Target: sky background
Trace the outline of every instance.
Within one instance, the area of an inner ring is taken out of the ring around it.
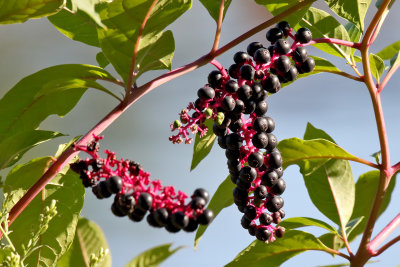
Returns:
[[[226,160],[223,150],[216,144],[210,154],[194,171],[189,172],[193,145],[174,145],[167,140],[171,134],[169,126],[178,116],[178,112],[196,98],[196,91],[207,82],[207,76],[214,66],[207,65],[161,86],[143,97],[103,133],[105,137],[101,143],[101,150],[108,149],[117,152],[117,156],[140,162],[146,171],[151,173],[153,179],[161,179],[164,185],[173,185],[178,189],[190,194],[198,187],[205,187],[212,195],[227,175]],[[370,155],[380,149],[369,93],[363,84],[330,74],[318,74],[298,81],[270,97],[268,115],[275,119],[276,127],[274,133],[279,140],[292,137],[302,137],[308,122],[330,134],[338,144],[354,155],[373,161]],[[243,249],[254,240],[240,225],[241,214],[235,206],[223,210],[208,229],[200,242],[197,251],[193,250],[194,233],[169,234],[166,230],[152,228],[146,222],[134,223],[127,218],[116,218],[110,211],[111,199],[98,201],[88,189],[82,215],[96,222],[103,229],[112,254],[113,266],[122,266],[140,252],[159,245],[172,242],[175,246],[187,246],[164,262],[162,266],[222,266],[230,261]],[[0,26],[0,97],[22,78],[44,68],[59,64],[80,63],[97,65],[95,57],[100,50],[71,40],[62,35],[45,18],[18,24]],[[98,91],[88,90],[74,109],[64,119],[53,115],[41,124],[40,129],[58,131],[70,136],[63,139],[59,138],[34,149],[26,154],[20,163],[24,163],[35,157],[55,154],[59,142],[66,142],[71,138],[85,133],[117,104],[115,100]],[[176,68],[192,61],[207,53],[212,45],[215,28],[215,23],[200,2],[195,0],[192,8],[169,27],[174,33],[176,50],[172,66]],[[249,0],[233,0],[223,24],[221,41],[223,45],[251,28],[268,19],[270,15],[265,8]],[[284,178],[288,187],[283,195],[287,217],[307,216],[328,221],[313,205],[309,198],[302,177],[294,165],[285,171]],[[399,75],[395,75],[382,94],[382,98],[393,164],[400,160],[399,90]],[[399,39],[398,28],[400,24],[398,1],[393,6],[381,33],[371,49],[375,53]],[[283,266],[317,266],[345,262],[340,259],[321,252],[306,252],[286,262]],[[396,185],[391,204],[375,226],[379,230],[399,213],[400,186]],[[217,58],[227,68],[233,63],[232,57],[235,52],[246,49],[248,42],[259,41],[266,43],[264,30]],[[380,256],[375,266],[397,266],[400,262],[398,255],[400,245],[398,244]],[[352,70],[339,59],[314,49],[309,49],[310,54],[326,58],[341,69],[353,74]],[[355,179],[361,174],[372,169],[368,167],[351,163]],[[139,80],[139,85],[166,71],[156,71],[143,75]],[[319,236],[324,232],[311,228],[303,229]],[[105,84],[116,93],[122,92],[120,88]],[[321,0],[315,5],[326,10],[326,6]],[[357,248],[358,240],[352,244],[353,250]],[[373,0],[370,10],[376,11]],[[372,12],[368,12],[367,20],[371,19]],[[400,234],[399,228],[391,237]],[[117,77],[111,68],[106,68]]]

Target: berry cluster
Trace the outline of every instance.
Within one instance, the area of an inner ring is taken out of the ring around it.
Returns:
[[[176,192],[173,186],[165,186],[164,188],[159,180],[151,181],[149,173],[143,171],[141,165],[132,161],[116,158],[115,153],[105,149],[106,158],[101,158],[98,153],[99,147],[98,142],[102,137],[94,136],[94,140],[86,146],[75,146],[75,149],[88,153],[91,157],[70,164],[71,169],[80,174],[80,178],[85,187],[91,187],[95,196],[100,199],[107,198],[114,194],[115,195],[111,210],[114,215],[119,217],[128,216],[132,221],[137,222],[141,221],[148,212],[147,221],[151,226],[162,228],[163,226],[168,231],[174,233],[182,229],[188,232],[192,232],[196,230],[199,224],[206,225],[212,221],[213,215],[213,211],[204,208],[209,199],[209,193],[205,190],[201,188],[195,190],[189,203],[185,204],[187,195],[180,191]]]
[[[265,115],[268,108],[266,100],[269,94],[278,92],[282,83],[294,81],[300,73],[311,72],[315,66],[313,58],[309,57],[303,45],[311,41],[312,37],[311,32],[306,28],[301,28],[293,35],[292,30],[287,22],[283,21],[268,31],[266,37],[271,44],[267,49],[259,42],[250,43],[247,48],[247,52],[238,52],[233,56],[234,63],[227,72],[216,60],[212,62],[218,69],[210,73],[208,77],[208,83],[197,91],[198,99],[180,112],[180,120],[176,120],[170,127],[179,132],[169,139],[174,143],[181,143],[185,138],[185,143],[190,143],[189,130],[194,133],[199,132],[201,137],[208,130],[204,123],[206,119],[214,119],[213,131],[218,137],[219,147],[224,148],[231,180],[236,186],[233,192],[234,202],[243,214],[240,224],[259,240],[266,242],[272,241],[277,237],[282,237],[285,229],[271,224],[278,224],[285,215],[282,209],[284,202],[281,196],[287,186],[283,179],[282,158],[280,152],[276,147],[278,142],[276,137],[272,133],[275,127],[274,119]],[[294,39],[292,45],[287,41],[287,37]],[[190,117],[189,113],[190,109],[194,111]]]

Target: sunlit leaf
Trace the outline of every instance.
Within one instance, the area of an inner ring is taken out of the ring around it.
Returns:
[[[191,170],[195,169],[200,162],[209,154],[215,141],[216,137],[212,130],[213,120],[211,119],[207,119],[204,124],[206,125],[208,129],[206,134],[202,137],[201,138],[199,133],[196,134],[195,140],[193,148],[193,153],[192,157]]]
[[[158,266],[169,257],[179,250],[183,248],[184,247],[178,247],[174,249],[171,249],[172,244],[165,244],[148,250],[140,254],[130,261],[125,267],[154,267]]]

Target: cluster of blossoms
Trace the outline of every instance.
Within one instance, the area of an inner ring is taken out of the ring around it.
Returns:
[[[281,195],[286,189],[286,182],[281,178],[283,173],[281,152],[276,148],[278,141],[272,133],[275,127],[274,119],[265,115],[268,108],[266,100],[269,94],[278,92],[282,83],[294,81],[300,73],[311,72],[315,66],[313,58],[308,56],[307,52],[303,45],[311,41],[312,37],[311,32],[306,28],[300,28],[295,34],[287,22],[283,21],[268,31],[266,36],[271,45],[266,49],[261,42],[250,43],[247,48],[247,52],[238,52],[233,56],[234,63],[227,71],[216,61],[211,62],[219,69],[210,73],[208,77],[208,83],[197,91],[198,99],[180,112],[180,120],[176,120],[170,127],[179,132],[169,139],[174,143],[190,143],[189,131],[203,135],[208,131],[204,123],[206,119],[214,119],[213,131],[218,137],[218,145],[225,150],[231,180],[236,186],[233,192],[234,202],[243,214],[241,225],[252,235],[264,242],[272,241],[277,237],[282,237],[286,229],[271,224],[278,224],[285,215],[282,209],[284,202]],[[287,36],[294,40],[291,45],[287,40]],[[191,116],[188,111],[193,111]]]
[[[148,212],[147,221],[151,226],[160,228],[164,226],[167,231],[174,233],[182,229],[188,232],[192,232],[196,230],[199,224],[206,225],[212,221],[213,215],[213,211],[204,208],[209,199],[209,195],[207,191],[201,188],[195,190],[189,202],[185,200],[189,197],[181,191],[176,192],[173,186],[163,186],[159,180],[151,181],[149,173],[143,171],[141,165],[133,161],[116,158],[115,153],[105,149],[106,158],[101,158],[98,153],[99,147],[98,142],[102,137],[94,136],[94,140],[86,146],[75,146],[75,150],[84,151],[92,157],[70,164],[71,169],[80,174],[80,178],[85,187],[91,187],[95,196],[100,199],[107,198],[115,194],[114,200],[111,209],[113,214],[119,217],[128,216],[132,221],[137,222],[141,221]]]

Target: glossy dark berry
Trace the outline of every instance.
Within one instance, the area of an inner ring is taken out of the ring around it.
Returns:
[[[281,84],[288,82],[287,80],[283,75],[279,74],[277,75],[279,80]]]
[[[253,145],[257,148],[265,148],[268,144],[268,137],[266,133],[264,132],[258,132],[253,136],[252,141]]]
[[[203,198],[206,202],[206,204],[209,200],[209,195],[208,191],[202,188],[197,188],[194,192],[192,196],[193,197],[199,197]]]
[[[263,46],[262,43],[258,42],[254,42],[250,43],[247,47],[247,53],[251,56],[253,57],[255,52],[259,49],[264,47]]]
[[[265,213],[260,214],[259,220],[261,224],[266,226],[270,225],[273,221],[273,219],[271,215],[270,216],[267,212],[263,212]]]
[[[266,118],[268,121],[268,130],[265,132],[270,133],[273,131],[274,131],[275,127],[275,123],[273,119],[270,117],[266,117]]]
[[[272,213],[273,222],[276,224],[279,224],[282,220],[282,218],[279,212],[280,211],[275,211],[277,212]]]
[[[241,113],[243,113],[245,109],[245,105],[243,101],[239,99],[236,100],[234,111],[233,109],[232,114],[237,115],[241,115]]]
[[[165,227],[166,230],[171,233],[176,233],[180,231],[181,229],[173,225],[172,222],[171,217],[169,217],[168,221]]]
[[[248,192],[245,190],[243,190],[237,187],[235,187],[233,191],[233,196],[234,200],[237,200],[246,202],[248,197]]]
[[[228,96],[224,97],[221,103],[221,107],[226,111],[229,112],[234,110],[236,102],[234,98],[231,96]]]
[[[239,174],[240,171],[242,167],[240,161],[237,159],[233,160],[228,160],[227,162],[228,170],[235,174]]]
[[[287,37],[289,32],[290,32],[291,28],[288,22],[286,21],[282,21],[280,22],[275,26],[280,29],[281,29],[284,34],[285,37]]]
[[[237,120],[233,122],[229,125],[229,129],[233,132],[237,132],[241,129],[243,125],[243,121],[240,119]]]
[[[231,160],[238,159],[239,159],[240,155],[240,151],[238,150],[234,150],[226,149],[225,154],[225,156],[228,157],[226,158]]]
[[[253,168],[249,166],[244,166],[241,170],[239,174],[239,179],[245,182],[249,183],[253,181],[257,176],[257,171]]]
[[[277,168],[276,168],[273,170],[277,173],[278,177],[282,177],[283,175],[283,168],[281,167]]]
[[[271,29],[267,31],[266,35],[266,39],[272,43],[274,43],[278,40],[284,37],[284,34],[281,29],[277,28],[271,28]]]
[[[295,66],[291,66],[289,70],[289,71],[284,74],[284,78],[289,82],[296,80],[297,77],[299,73],[298,72],[297,68]]]
[[[215,122],[213,125],[213,131],[215,135],[220,136],[225,136],[227,134],[227,130],[228,129],[224,128],[219,127]]]
[[[303,63],[302,62],[300,68],[303,73],[307,73],[313,71],[313,70],[315,67],[315,62],[313,58],[312,57],[308,57]]]
[[[284,210],[281,209],[278,211],[282,219],[285,218],[285,214],[286,215],[284,211]]]
[[[257,64],[265,64],[271,61],[271,56],[268,49],[264,48],[259,48],[254,54],[254,60],[255,60]]]
[[[278,174],[274,171],[273,170],[264,173],[261,178],[262,180],[262,184],[266,186],[271,187],[276,184],[279,178]]]
[[[184,231],[189,232],[194,232],[198,227],[198,223],[195,219],[191,218],[190,217],[188,225],[184,228],[183,229]]]
[[[237,64],[243,64],[249,61],[250,59],[249,54],[248,54],[245,52],[240,51],[240,52],[235,53],[233,57],[234,62]]]
[[[214,88],[218,88],[221,84],[223,80],[223,77],[220,71],[214,70],[213,72],[212,70],[208,76],[208,83]]]
[[[249,220],[245,215],[243,216],[242,216],[241,220],[241,224],[244,229],[248,229],[250,227],[252,220]]]
[[[247,219],[252,220],[254,220],[256,218],[257,214],[256,208],[255,207],[251,205],[247,205],[244,210],[244,215]]]
[[[259,100],[265,95],[265,93],[263,89],[261,84],[259,83],[253,83],[252,87],[251,85],[252,91],[252,100],[258,101]]]
[[[266,203],[266,208],[271,212],[275,212],[282,208],[284,204],[284,199],[277,195],[274,196],[268,199],[268,201]]]
[[[291,47],[290,43],[287,40],[281,39],[274,44],[274,50],[277,54],[284,55],[290,52],[291,48]]]
[[[259,185],[254,191],[254,196],[260,199],[263,199],[267,197],[268,191],[267,187],[263,185]]]
[[[179,211],[174,213],[170,216],[172,225],[176,227],[181,229],[186,227],[187,226],[189,222],[189,218],[186,216],[184,212]]]
[[[282,166],[282,157],[279,151],[280,150],[274,149],[269,155],[268,162],[270,167],[274,168],[278,168]]]
[[[203,198],[199,197],[195,197],[195,199],[194,197],[190,203],[191,208],[194,209],[198,209],[202,208],[206,205],[206,201]]]
[[[238,79],[239,75],[239,70],[240,66],[237,64],[233,64],[229,67],[228,72],[229,76],[230,76],[235,79]]]
[[[265,242],[266,241],[270,238],[271,234],[266,228],[257,228],[256,232],[255,233],[256,238],[261,241]]]
[[[122,189],[123,185],[121,177],[117,176],[110,176],[106,181],[107,188],[110,193],[115,194],[119,192]]]
[[[146,220],[147,218],[147,221],[150,226],[156,227],[158,228],[163,226],[161,225],[159,225],[157,221],[155,221],[154,217],[154,213],[150,213],[149,215],[148,213]]]
[[[301,28],[296,32],[295,36],[297,40],[298,41],[303,44],[306,43],[310,42],[312,39],[312,35],[311,31],[307,28]]]
[[[253,129],[258,132],[267,132],[269,128],[268,120],[267,117],[257,117],[253,122]]]
[[[261,116],[265,114],[267,112],[268,108],[268,103],[265,101],[259,101],[256,105],[255,111],[254,111],[257,116]]]
[[[122,217],[127,215],[128,213],[120,209],[120,208],[116,202],[113,202],[111,206],[111,210],[114,215],[118,217]]]
[[[278,179],[277,182],[271,189],[274,194],[279,195],[283,194],[286,188],[286,184],[284,180],[282,179]]]
[[[308,57],[308,53],[305,47],[299,46],[292,52],[293,61],[301,63],[304,62]]]
[[[256,225],[252,224],[251,224],[248,229],[248,231],[251,236],[255,236],[256,230],[257,229]]]
[[[218,136],[218,137],[217,141],[219,146],[223,149],[226,149],[227,148],[226,143],[226,136]]]
[[[242,180],[239,177],[236,181],[236,186],[241,189],[244,190],[248,191],[247,190],[251,187],[251,182],[246,181]],[[240,171],[239,174],[240,176]]]
[[[263,78],[264,78],[265,74],[263,70],[259,69],[260,70],[256,70],[255,75],[255,79],[260,80]]]
[[[246,64],[240,67],[240,74],[241,78],[245,79],[246,80],[254,80],[255,70],[251,65]]]
[[[195,108],[196,108],[201,111],[204,110],[205,106],[205,105],[204,101],[199,98],[195,100],[194,104]],[[197,112],[196,114],[198,114]],[[193,115],[192,116],[193,118]]]
[[[228,149],[233,150],[238,150],[242,145],[243,140],[241,136],[239,134],[235,133],[232,133],[228,135],[226,139],[226,144],[228,148]]]
[[[93,185],[92,190],[93,194],[99,199],[103,199],[104,197],[102,196],[99,184],[98,184],[94,186]]]
[[[266,148],[268,151],[272,151],[277,146],[278,142],[277,138],[271,133],[267,133],[268,139],[268,146],[267,144]]]
[[[268,77],[263,80],[262,81],[263,88],[268,92],[273,94],[274,93],[278,92],[281,86],[280,85],[279,79],[276,75],[272,74],[270,74],[269,77]]]
[[[275,65],[276,67],[280,72],[285,73],[289,70],[291,66],[291,62],[289,58],[290,57],[285,56],[281,56],[276,60]]]
[[[245,109],[243,113],[246,114],[250,114],[254,112],[256,108],[256,102],[252,100],[249,100],[245,102]]]
[[[284,236],[285,232],[285,228],[281,227],[278,227],[275,231],[275,236],[278,238],[282,238]]]
[[[248,162],[249,166],[253,167],[254,168],[258,168],[262,166],[264,161],[264,156],[259,150],[258,152],[254,152],[250,154],[248,158]]]
[[[98,183],[99,191],[101,195],[103,198],[107,198],[111,196],[112,194],[108,189],[107,183],[106,181],[102,181]]]
[[[169,216],[168,210],[165,208],[160,208],[153,212],[154,219],[157,223],[158,225],[165,226],[167,224]]]
[[[212,211],[208,209],[204,209],[202,214],[198,216],[198,223],[202,225],[208,225],[212,220],[214,215]]]
[[[243,84],[238,90],[238,96],[240,100],[245,101],[249,100],[252,96],[252,89],[249,85]]]
[[[199,99],[204,100],[213,99],[215,96],[215,90],[213,88],[206,86],[208,87],[204,87],[200,88],[197,92],[197,96],[198,94]]]
[[[137,222],[141,221],[144,217],[146,213],[146,211],[138,210],[140,209],[136,209],[134,210],[128,214],[128,216],[132,221]]]
[[[147,211],[147,210],[151,209],[153,203],[153,199],[152,195],[146,192],[144,192],[140,194],[136,205],[137,208],[143,210],[143,211]]]
[[[239,178],[238,173],[237,175],[233,175],[231,174],[229,175],[231,180],[233,184],[236,184],[236,182]]]
[[[225,86],[225,90],[228,92],[233,93],[238,91],[239,87],[238,83],[237,82],[233,80],[228,80],[230,81],[226,82]]]

